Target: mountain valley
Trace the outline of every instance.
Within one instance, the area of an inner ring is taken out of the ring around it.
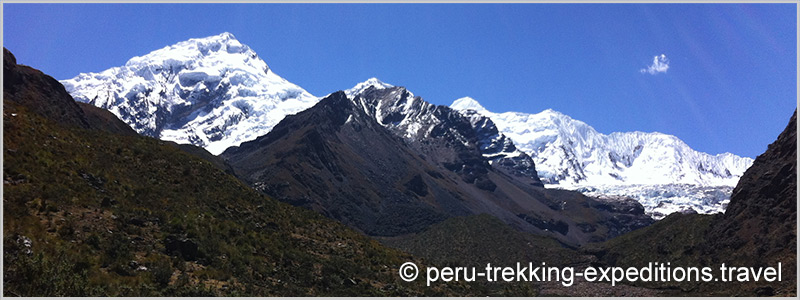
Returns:
[[[181,42],[129,60],[125,65],[60,81],[20,63],[4,48],[3,110],[4,296],[707,296],[796,296],[796,112],[776,141],[754,160],[729,153],[713,155],[696,151],[677,137],[661,133],[630,132],[600,133],[589,125],[552,109],[535,114],[515,112],[493,113],[468,96],[447,106],[432,104],[408,90],[373,78],[319,98],[274,73],[255,52],[228,33]],[[642,266],[654,261],[671,261],[674,265],[713,266],[723,263],[764,267],[781,262],[786,266],[783,282],[714,283],[688,282],[642,282],[619,284],[580,281],[568,288],[556,283],[488,283],[446,282],[426,287],[424,278],[408,283],[396,275],[404,261],[423,266],[473,266],[514,263],[520,261],[577,267]]]
[[[538,114],[490,112],[474,99],[466,97],[457,100],[449,106],[467,117],[479,136],[480,151],[499,169],[520,179],[525,178],[534,185],[545,184],[552,188],[579,191],[593,197],[631,198],[640,202],[649,216],[659,219],[673,212],[694,212],[708,214],[724,212],[733,186],[753,160],[728,153],[714,156],[695,151],[676,137],[658,133],[636,132],[601,134],[588,125],[556,111],[546,110]],[[109,110],[141,134],[165,140],[202,147],[214,155],[268,133],[283,118],[309,108],[321,99],[275,74],[251,48],[241,43],[230,32],[214,36],[188,40],[130,59],[125,65],[97,73],[84,73],[61,82],[76,100]],[[404,110],[419,110],[420,116],[428,116],[424,111],[433,107],[416,107],[411,102],[408,107],[380,108],[373,117],[405,140],[412,141],[437,121],[420,119]],[[371,78],[344,92],[350,99],[370,88],[382,89],[394,87],[375,78]]]

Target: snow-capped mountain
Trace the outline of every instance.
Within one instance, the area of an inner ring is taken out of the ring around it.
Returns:
[[[750,157],[741,157],[728,153],[713,155],[695,151],[677,137],[661,133],[629,132],[617,132],[609,134],[601,134],[585,123],[550,109],[534,114],[514,112],[496,113],[487,110],[476,100],[466,97],[454,101],[451,107],[468,114],[472,113],[487,117],[494,121],[500,131],[514,141],[517,147],[532,157],[541,180],[548,186],[583,190],[587,192],[616,194],[637,198],[651,214],[660,204],[663,209],[667,202],[674,200],[664,212],[684,210],[689,208],[704,213],[723,211],[725,199],[715,196],[714,201],[708,201],[707,193],[671,193],[668,198],[653,192],[659,189],[664,190],[665,186],[686,185],[702,187],[733,187],[753,161]]]
[[[303,89],[273,73],[266,63],[249,47],[241,43],[229,32],[218,35],[181,42],[129,60],[124,66],[112,68],[99,73],[85,73],[61,82],[75,99],[109,110],[141,134],[181,143],[189,143],[206,148],[211,153],[218,154],[230,147],[265,134],[286,115],[296,113],[312,106],[319,99]]]
[[[385,83],[377,78],[373,77],[365,81],[357,84],[354,87],[344,91],[348,98],[352,99],[356,97],[357,95],[361,94],[369,88],[384,89],[394,87],[393,85]]]
[[[686,184],[734,186],[739,178],[752,163],[752,159],[727,153],[715,155],[695,151],[675,136],[660,133],[628,132],[616,132],[608,135],[600,133],[586,123],[550,109],[534,114],[513,112],[491,113],[472,98],[462,98],[455,101],[450,107],[463,111],[472,111],[492,119],[502,132],[510,137],[520,149],[530,154],[536,163],[540,178],[548,184]]]

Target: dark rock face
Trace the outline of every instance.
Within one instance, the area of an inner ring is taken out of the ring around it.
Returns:
[[[563,235],[567,234],[569,230],[569,225],[562,221],[555,221],[551,219],[549,220],[541,220],[535,217],[529,216],[525,214],[521,214],[517,216],[535,226],[543,230],[547,230],[557,232]]]
[[[598,209],[596,200],[574,192],[543,189],[520,176],[494,167],[500,160],[493,161],[481,151],[479,137],[469,119],[446,107],[432,105],[410,95],[403,87],[384,89],[370,88],[351,99],[341,92],[334,93],[306,111],[284,118],[270,133],[255,140],[227,150],[222,154],[240,178],[262,192],[288,203],[313,209],[373,236],[394,236],[419,232],[450,217],[486,213],[494,216],[519,230],[552,236],[567,244],[574,245],[608,238],[607,233],[625,232],[636,226],[624,222],[637,217],[619,218],[636,213]],[[575,230],[579,224],[599,224],[592,232]],[[519,218],[520,214],[543,220],[545,225]],[[646,218],[639,209],[639,216]]]
[[[710,232],[709,248],[733,251],[735,255],[753,258],[756,263],[769,263],[770,259],[792,257],[796,252],[797,185],[797,171],[796,167],[797,155],[796,121],[797,115],[796,110],[784,131],[778,136],[777,140],[768,146],[767,151],[758,156],[751,167],[746,171],[733,191],[730,202],[722,220],[713,226]]]
[[[112,113],[104,109],[99,108],[87,103],[75,102],[81,109],[87,121],[91,128],[95,128],[122,135],[134,136],[138,136],[139,134],[118,118]]]
[[[423,155],[425,160],[435,165],[441,165],[460,175],[462,180],[467,183],[476,184],[484,190],[493,190],[493,184],[487,176],[490,166],[488,161],[484,159],[478,146],[478,141],[476,133],[469,121],[456,111],[444,106],[436,106],[424,101],[419,97],[414,97],[404,88],[398,87],[383,89],[370,88],[355,97],[354,102],[363,103],[364,107],[375,120],[397,136],[402,138],[410,148]]]
[[[517,179],[532,185],[542,187],[544,186],[535,168],[535,165],[531,157],[523,151],[518,151],[512,140],[501,133],[490,118],[479,115],[476,111],[469,110],[462,113],[469,119],[476,134],[478,146],[479,146],[484,158],[489,161],[492,167],[504,173]]]
[[[3,88],[4,98],[33,109],[37,113],[63,125],[77,126],[83,128],[89,128],[90,126],[82,110],[58,81],[40,71],[27,66],[17,64],[16,59],[10,51],[4,48],[3,59]]]
[[[90,105],[77,103],[73,99],[61,84],[56,80],[40,71],[27,66],[17,64],[15,58],[11,52],[4,48],[3,78],[4,99],[23,105],[31,109],[36,113],[64,125],[86,128],[98,129],[114,133],[126,135],[138,135],[130,127],[108,111],[97,108]]]
[[[518,151],[511,140],[499,133],[495,125],[489,118],[467,115],[445,106],[430,104],[419,97],[415,97],[403,87],[396,87],[381,89],[371,87],[354,96],[355,102],[363,106],[365,111],[379,123],[404,140],[408,146],[420,153],[431,163],[441,165],[452,171],[460,174],[464,182],[476,184],[481,189],[491,191],[495,190],[495,185],[487,176],[489,170],[495,168],[511,176],[535,186],[543,186],[536,172],[533,160],[525,153]]]
[[[419,196],[425,197],[428,193],[428,187],[423,180],[421,176],[422,175],[416,175],[404,185],[408,190]]]
[[[310,109],[296,115],[288,116],[268,134],[250,142],[226,150],[222,155],[235,169],[238,175],[257,189],[285,202],[311,208],[371,235],[389,236],[419,231],[444,219],[448,214],[463,215],[469,212],[456,196],[446,192],[453,189],[441,186],[443,179],[435,179],[429,174],[437,171],[404,145],[402,141],[366,115],[351,102],[344,93],[338,92],[331,95]]]
[[[197,260],[199,257],[198,245],[193,241],[189,239],[172,236],[165,237],[164,243],[165,249],[168,254],[181,256],[184,260],[190,261]]]

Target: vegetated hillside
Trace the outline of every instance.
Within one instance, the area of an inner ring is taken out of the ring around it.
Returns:
[[[516,229],[557,238],[564,243],[574,246],[591,241],[600,241],[652,223],[635,201],[602,202],[571,191],[547,190],[535,185],[531,180],[518,180],[512,171],[498,171],[480,151],[477,137],[469,119],[446,107],[435,107],[409,94],[402,86],[382,89],[368,88],[359,96],[350,99],[344,92],[333,93],[308,110],[286,117],[266,135],[227,150],[222,155],[234,168],[238,176],[259,190],[282,201],[311,208],[373,236],[393,236],[424,231],[428,227],[449,217],[486,213],[495,216]],[[408,138],[398,135],[396,131],[410,132]]]
[[[591,257],[568,248],[563,247],[557,240],[550,238],[522,232],[515,230],[495,217],[485,214],[460,217],[454,217],[432,226],[424,232],[395,237],[380,238],[381,242],[396,247],[425,258],[438,265],[467,266],[480,266],[489,263],[502,266],[531,261],[538,263],[545,262],[551,265],[560,266],[566,266],[590,261]]]
[[[493,267],[516,267],[517,262],[526,267],[530,261],[537,268],[544,262],[544,267],[570,267],[578,273],[597,261],[595,257],[572,249],[566,248],[554,239],[515,230],[495,217],[485,214],[460,217],[454,217],[432,226],[424,232],[389,238],[379,238],[381,242],[405,251],[429,261],[435,266],[474,267],[483,271],[489,262]],[[524,291],[530,295],[543,296],[651,296],[658,295],[660,291],[623,285],[612,286],[608,283],[596,282],[587,282],[580,278],[575,278],[568,287],[558,280],[525,283],[515,282],[488,282],[484,279],[473,282],[470,286],[487,288],[500,287],[517,291]],[[439,282],[433,285],[443,285]]]
[[[122,135],[136,136],[140,135],[125,123],[120,120],[114,115],[108,111],[85,103],[75,102],[82,111],[85,118],[90,128],[103,130],[105,131]]]
[[[399,279],[397,267],[405,261],[418,261],[406,254],[389,248],[317,213],[275,201],[251,189],[217,167],[168,143],[145,137],[115,134],[94,126],[93,117],[87,117],[53,79],[29,67],[16,64],[10,52],[4,51],[4,77],[4,93],[3,206],[4,212],[3,252],[4,296],[92,296],[283,295],[440,295],[471,294],[455,285],[427,289],[423,283],[407,283]]]
[[[673,266],[708,266],[717,271],[720,265],[752,267],[777,267],[778,262],[782,263],[782,282],[751,281],[739,283],[724,282],[698,283],[694,282],[642,284],[646,286],[671,289],[673,293],[683,295],[796,296],[797,191],[796,156],[796,110],[787,127],[762,155],[758,156],[752,166],[744,174],[734,190],[730,204],[724,215],[683,215],[673,214],[649,227],[638,230],[611,240],[600,246],[586,251],[596,254],[606,264],[620,266],[645,266],[649,262],[671,262]]]

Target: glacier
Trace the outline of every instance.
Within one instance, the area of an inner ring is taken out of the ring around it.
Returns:
[[[595,196],[608,195],[631,197],[641,202],[649,214],[656,218],[678,211],[693,211],[701,213],[723,212],[732,189],[744,172],[754,162],[752,158],[740,157],[730,153],[713,155],[693,150],[676,136],[655,132],[616,132],[603,135],[587,124],[551,109],[534,114],[515,112],[494,113],[486,109],[475,99],[464,97],[454,101],[450,107],[460,111],[485,116],[493,120],[500,131],[514,141],[517,147],[532,157],[539,175],[546,187],[576,190]]]

